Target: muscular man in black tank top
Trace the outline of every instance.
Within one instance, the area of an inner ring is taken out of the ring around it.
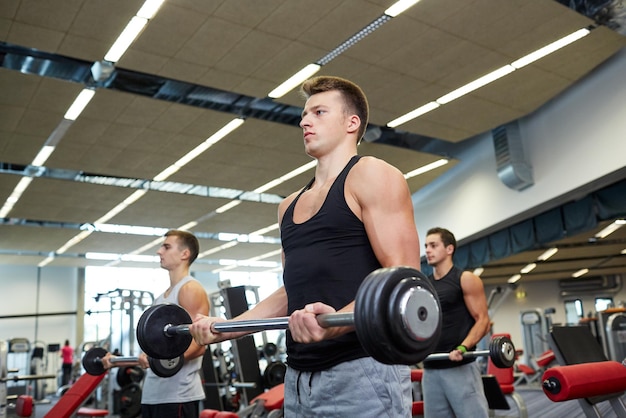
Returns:
[[[420,251],[409,188],[401,172],[381,159],[357,156],[357,146],[365,131],[369,111],[366,97],[360,88],[350,81],[336,77],[316,77],[305,82],[301,87],[306,99],[301,122],[305,152],[317,161],[314,177],[307,186],[289,196],[279,205],[278,214],[283,249],[284,271],[284,286],[246,312],[234,319],[256,319],[290,315],[287,341],[288,367],[285,378],[285,417],[350,417],[365,416],[388,417],[410,417],[412,398],[409,367],[384,365],[367,356],[357,339],[353,327],[322,328],[317,324],[316,315],[338,311],[353,312],[356,291],[367,274],[380,267],[405,265],[420,269]],[[220,318],[197,318],[189,330],[199,343],[206,344],[239,337],[244,333],[215,333],[211,325]]]

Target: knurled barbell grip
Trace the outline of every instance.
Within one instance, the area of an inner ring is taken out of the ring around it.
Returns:
[[[463,357],[466,358],[489,357],[491,353],[489,350],[479,350],[475,351],[470,351],[463,353]],[[444,360],[449,358],[449,353],[434,353],[427,356],[425,360]]]
[[[274,330],[287,329],[289,324],[289,317],[280,317],[276,318],[245,320],[238,320],[213,323],[213,330],[220,332],[254,332],[266,330]],[[346,312],[344,313],[338,313],[320,314],[316,316],[317,321],[320,326],[324,328],[344,326],[354,326],[354,312]]]
[[[112,364],[121,363],[138,363],[139,360],[138,357],[134,357],[116,356],[111,356],[113,357],[109,358],[109,362]],[[101,357],[98,360],[102,361]]]
[[[274,318],[245,320],[235,320],[213,323],[213,329],[218,332],[255,332],[269,330],[280,330],[287,329],[289,324],[289,317],[278,317]],[[321,314],[316,316],[319,325],[324,328],[344,326],[354,326],[354,312],[346,312],[344,313],[337,313]],[[166,335],[171,336],[178,334],[189,334],[189,325],[184,324],[182,325],[174,325],[166,327],[164,331]]]

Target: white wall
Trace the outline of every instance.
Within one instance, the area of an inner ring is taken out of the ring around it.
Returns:
[[[77,281],[78,273],[77,269],[52,267],[39,269],[33,266],[0,266],[0,335],[0,339],[6,340],[16,337],[28,338],[31,342],[42,341],[46,343],[62,343],[68,338],[73,346],[77,341],[77,323],[75,315],[63,315],[34,317],[36,313],[42,314],[68,312],[73,312],[77,310]],[[14,318],[1,318],[15,315],[33,315],[32,317]]]

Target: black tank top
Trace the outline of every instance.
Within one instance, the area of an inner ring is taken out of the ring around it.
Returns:
[[[451,270],[441,279],[435,280],[432,274],[428,276],[435,288],[441,305],[442,314],[442,327],[441,336],[435,350],[436,353],[448,353],[457,347],[466,336],[475,323],[474,319],[466,307],[463,296],[460,280],[463,270],[453,266]],[[476,359],[467,357],[459,362],[453,362],[448,359],[431,361],[425,360],[423,364],[425,368],[447,368],[459,366],[473,361]],[[473,349],[476,347],[468,347],[468,349]]]
[[[350,170],[359,160],[361,156],[354,156],[334,181],[323,204],[317,213],[308,220],[299,224],[293,222],[294,208],[300,197],[310,186],[314,179],[302,190],[286,210],[281,223],[281,238],[285,256],[285,264],[283,278],[288,297],[288,312],[303,308],[306,304],[320,301],[339,310],[355,299],[358,287],[368,274],[381,267],[372,249],[363,224],[347,205],[344,193],[345,180]],[[308,344],[295,343],[287,330],[287,363],[294,369],[304,371],[317,371],[327,369],[342,362],[366,356],[354,332],[346,334],[336,339]]]

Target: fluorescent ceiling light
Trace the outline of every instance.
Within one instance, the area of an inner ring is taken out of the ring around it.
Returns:
[[[278,229],[279,226],[278,223],[276,223],[269,226],[250,233],[249,235],[262,235],[268,232]]]
[[[234,201],[232,201],[216,209],[215,212],[219,214],[223,213],[237,206],[243,202],[236,200]]]
[[[232,132],[239,127],[246,121],[242,118],[235,118],[219,130],[204,142],[212,145],[216,143]]]
[[[89,236],[93,232],[89,231],[81,231],[80,233],[72,238],[56,251],[57,254],[61,254],[71,247],[77,244]]]
[[[38,264],[38,267],[43,267],[47,265],[53,261],[54,260],[54,256],[48,256]]]
[[[121,261],[142,262],[149,262],[151,263],[160,261],[160,257],[155,255],[149,255],[129,254],[124,254],[120,256]]]
[[[447,159],[440,159],[433,162],[404,174],[405,180],[425,173],[441,166],[445,165],[450,161]]]
[[[418,108],[387,123],[387,127],[393,128],[403,124],[411,120],[431,111],[439,107],[441,105],[438,103],[433,101],[422,106]]]
[[[537,264],[535,263],[531,263],[527,265],[520,270],[520,273],[525,274],[529,273],[537,267]]]
[[[191,161],[196,158],[205,151],[242,125],[246,121],[242,118],[235,118],[225,125],[213,135],[208,138],[202,143],[190,151],[170,166],[155,176],[152,180],[159,181],[163,181],[169,177]]]
[[[128,197],[122,202],[108,212],[100,218],[93,223],[95,224],[103,224],[115,216],[142,197],[148,192],[145,190],[137,190]]]
[[[134,254],[138,254],[148,250],[162,243],[162,238],[158,238],[154,240],[131,252]]]
[[[103,253],[97,252],[89,252],[85,254],[85,258],[90,260],[111,261],[120,261],[143,262],[148,262],[150,263],[159,262],[159,257],[152,255],[126,254]]]
[[[589,269],[585,268],[577,271],[572,274],[572,277],[577,278],[582,276],[583,275],[587,274],[589,271]]]
[[[604,228],[602,230],[595,234],[595,238],[602,239],[619,229],[626,224],[626,221],[623,219],[618,219]]]
[[[561,48],[574,42],[590,33],[589,29],[583,28],[554,42],[515,61],[509,65],[504,66],[441,97],[434,102],[429,103],[389,122],[387,126],[392,128],[396,127],[433,110],[440,105],[446,104],[456,99],[498,79],[504,76]]]
[[[117,62],[139,35],[148,22],[148,19],[142,17],[134,16],[129,22],[107,53],[104,58],[105,60],[113,63]]]
[[[191,221],[177,228],[177,229],[184,230],[189,230],[193,228],[198,225],[198,222],[194,221]]]
[[[522,274],[516,274],[512,276],[507,280],[507,283],[512,284],[513,284],[520,280],[522,276],[520,275]]]
[[[3,206],[0,210],[0,218],[4,218],[8,216],[8,215],[23,193],[26,190],[33,179],[32,177],[22,177],[16,186],[11,194],[7,199]]]
[[[554,247],[547,250],[538,257],[538,260],[541,261],[545,261],[549,259],[551,257],[558,252],[558,248],[556,247]]]
[[[310,162],[295,169],[290,172],[259,187],[253,190],[253,192],[258,193],[262,193],[286,181],[315,167],[317,163],[315,160]]]
[[[136,16],[150,20],[154,17],[165,0],[146,0],[145,2],[137,13]]]
[[[89,252],[85,253],[85,258],[90,260],[111,261],[118,260],[120,256],[119,254],[110,253],[92,252]]]
[[[176,165],[177,164],[173,164],[168,167],[153,178],[154,181],[163,181],[165,180],[178,171],[181,167]]]
[[[89,89],[83,89],[79,94],[73,103],[66,112],[64,116],[65,119],[73,121],[77,119],[78,117],[89,103],[95,94],[95,90]]]
[[[203,252],[198,255],[199,258],[202,257],[230,248],[238,244],[238,242],[236,241],[231,241],[211,249]]]
[[[420,0],[399,0],[390,7],[386,9],[384,13],[389,16],[394,17],[402,13],[417,3]]]
[[[53,152],[55,148],[54,146],[46,145],[42,147],[42,148],[37,155],[31,164],[31,165],[36,166],[42,166]]]
[[[309,64],[273,90],[268,94],[268,97],[273,98],[280,98],[299,85],[316,73],[321,69],[321,66],[317,64]]]
[[[95,231],[108,233],[123,234],[128,234],[146,236],[157,236],[162,237],[167,232],[167,228],[162,228],[139,226],[126,225],[106,224],[94,224]]]
[[[590,33],[590,29],[583,28],[554,42],[519,59],[510,64],[517,69],[521,68],[572,43],[584,37]]]
[[[463,86],[437,99],[436,102],[442,105],[450,102],[473,91],[502,77],[516,70],[510,65],[506,65]]]

